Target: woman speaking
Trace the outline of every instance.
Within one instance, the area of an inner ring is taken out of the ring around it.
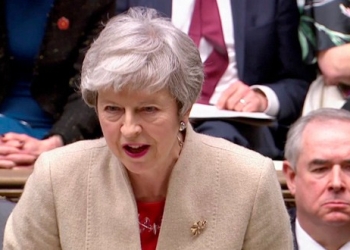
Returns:
[[[83,65],[81,90],[85,102],[96,109],[104,137],[98,140],[82,141],[44,153],[36,161],[33,174],[29,177],[23,194],[8,221],[5,232],[4,249],[182,249],[267,249],[292,249],[292,240],[289,221],[272,161],[256,153],[227,141],[195,133],[189,122],[189,114],[200,93],[204,77],[200,56],[195,45],[189,37],[172,25],[170,21],[160,17],[154,9],[136,8],[112,18],[87,53]]]

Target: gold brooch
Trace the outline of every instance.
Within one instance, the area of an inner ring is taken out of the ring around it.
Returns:
[[[206,223],[205,219],[204,221],[199,221],[195,222],[191,228],[192,235],[195,236],[200,235],[205,228],[206,226],[207,221]]]

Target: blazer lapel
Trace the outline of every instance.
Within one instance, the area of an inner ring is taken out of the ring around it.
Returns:
[[[214,242],[215,228],[215,220],[217,197],[215,190],[218,186],[217,180],[214,177],[211,183],[201,181],[205,178],[205,173],[200,171],[201,167],[195,165],[213,164],[214,163],[198,161],[200,156],[196,155],[201,144],[192,141],[192,136],[196,136],[189,125],[186,137],[186,141],[179,159],[174,167],[169,183],[168,191],[161,229],[158,241],[157,249],[204,249],[208,249],[210,242]],[[191,228],[197,221],[202,222],[206,221],[206,225],[199,235],[195,236],[191,233]]]
[[[246,24],[246,5],[248,0],[231,0],[231,5],[233,16],[234,37],[235,51],[237,62],[238,76],[240,80],[244,80],[244,67],[245,59],[244,61],[245,53],[245,42],[246,36],[245,38]]]
[[[87,204],[86,249],[122,249],[139,250],[141,249],[137,210],[136,204],[130,184],[125,170],[114,156],[111,156],[111,161],[101,162],[96,163],[92,162],[89,169],[89,178],[87,190]],[[97,155],[91,159],[99,159]],[[102,184],[100,180],[104,180]]]

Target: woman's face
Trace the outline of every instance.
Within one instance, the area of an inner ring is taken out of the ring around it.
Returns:
[[[188,119],[188,114],[180,120],[178,113],[178,108],[175,99],[173,99],[167,90],[162,90],[158,92],[151,94],[142,91],[138,92],[124,90],[117,93],[110,89],[98,91],[97,111],[103,133],[108,145],[111,150],[125,166],[131,174],[162,175],[161,173],[168,172],[176,162],[180,151],[179,143],[177,137],[179,133],[179,126],[181,120],[187,123]]]

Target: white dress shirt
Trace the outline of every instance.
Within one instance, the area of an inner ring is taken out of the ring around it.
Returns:
[[[228,66],[226,70],[218,83],[212,96],[209,103],[215,105],[224,91],[233,83],[239,80],[238,77],[236,56],[235,52],[233,18],[231,8],[231,0],[221,0],[217,2],[220,15],[224,38],[227,50],[229,62]],[[187,34],[190,27],[192,14],[194,9],[195,0],[177,0],[172,2],[172,23],[178,28]],[[279,112],[279,102],[277,97],[273,90],[268,87],[259,85],[256,85],[251,88],[258,88],[265,94],[268,100],[268,106],[264,113],[274,116]],[[213,50],[213,46],[203,38],[202,38],[199,45],[199,51],[203,63],[207,59]]]
[[[318,243],[306,232],[304,230],[300,225],[300,224],[297,218],[295,228],[297,241],[298,247],[299,250],[326,250],[325,248]],[[339,250],[350,250],[350,242],[347,242],[346,244],[342,246]]]

